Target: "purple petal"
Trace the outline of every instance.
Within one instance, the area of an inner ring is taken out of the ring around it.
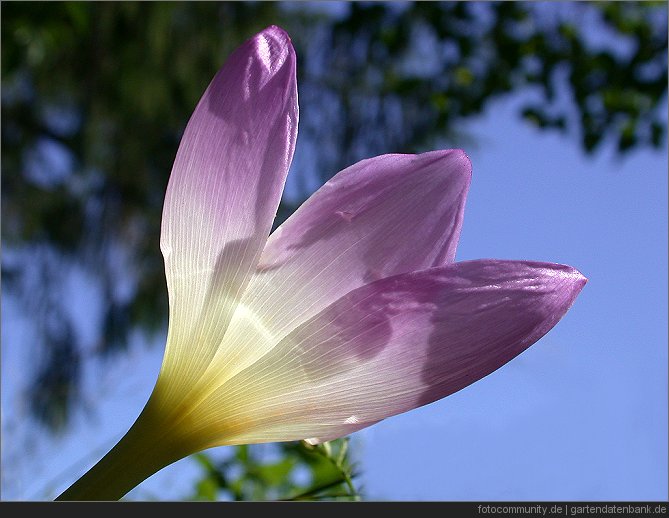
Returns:
[[[243,300],[243,304],[250,307],[271,335],[280,337],[353,289],[381,278],[453,262],[461,227],[465,200],[471,177],[471,165],[467,156],[460,150],[446,150],[414,155],[386,155],[362,161],[340,172],[313,195],[280,227],[272,234],[263,252],[258,270]]]
[[[298,120],[295,53],[287,33],[275,26],[271,26],[250,39],[234,52],[209,85],[187,125],[175,159],[164,202],[161,238],[170,302],[170,326],[165,368],[186,370],[192,374],[206,364],[220,341],[259,257],[271,229],[294,150]],[[180,360],[176,348],[188,347],[188,361]]]
[[[341,436],[388,417],[435,401],[463,388],[496,370],[536,342],[554,326],[571,306],[587,279],[571,267],[546,263],[482,260],[458,263],[383,279],[357,289],[343,297],[293,331],[261,359],[231,380],[212,396],[206,407],[214,408],[225,400],[228,404],[223,423],[245,422],[234,441],[250,442],[332,438]]]

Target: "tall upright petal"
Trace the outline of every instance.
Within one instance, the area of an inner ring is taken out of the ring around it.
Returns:
[[[262,255],[258,270],[250,284],[219,353],[216,368],[225,371],[227,377],[239,371],[267,352],[282,336],[351,290],[381,278],[453,262],[461,228],[465,201],[471,178],[471,164],[465,153],[456,149],[412,155],[385,155],[361,161],[337,174],[314,194],[285,222],[270,237]]]
[[[261,254],[275,216],[294,151],[298,120],[295,53],[288,35],[280,28],[271,26],[250,39],[234,52],[209,85],[187,125],[175,159],[164,202],[161,237],[161,249],[164,256],[170,308],[167,348],[160,381],[172,376],[187,384],[198,376],[214,354]]]
[[[231,444],[303,439],[326,440],[345,435],[388,417],[440,399],[488,375],[522,352],[548,332],[567,311],[586,282],[585,278],[571,267],[545,263],[487,260],[457,263],[382,279],[352,291],[291,332],[267,354],[204,399],[190,418],[193,434],[210,434],[211,445],[223,439]]]
[[[191,389],[197,385],[223,337],[242,294],[257,264],[274,220],[294,151],[298,120],[295,53],[288,36],[280,27],[270,26],[247,41],[232,54],[205,91],[185,129],[170,176],[164,203],[160,245],[164,257],[170,309],[168,336],[162,367],[153,392],[142,412],[128,432],[101,460],[58,498],[67,500],[118,499],[133,487],[163,467],[203,448],[201,441],[192,441],[182,433],[179,423],[193,408],[187,399]]]

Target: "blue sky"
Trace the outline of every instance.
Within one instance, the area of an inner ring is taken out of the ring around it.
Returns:
[[[365,478],[367,493],[380,499],[517,500],[667,500],[667,152],[636,151],[623,159],[605,151],[592,158],[585,157],[571,139],[536,131],[516,121],[513,99],[496,105],[485,118],[470,126],[480,143],[467,151],[473,163],[473,177],[457,259],[493,258],[542,260],[569,264],[579,269],[590,280],[572,308],[557,326],[527,351],[488,377],[441,401],[390,420],[359,434],[367,473]]]
[[[387,420],[353,435],[354,453],[363,472],[360,480],[367,500],[667,500],[667,361],[667,149],[635,151],[621,158],[606,148],[592,157],[582,154],[574,137],[537,131],[517,120],[518,96],[493,103],[485,116],[464,125],[473,142],[463,146],[473,162],[473,176],[457,260],[490,258],[550,261],[576,266],[590,280],[564,319],[534,346],[494,373],[446,399]],[[3,293],[2,360],[2,500],[52,500],[113,445],[132,423],[147,399],[159,370],[164,337],[158,337],[156,347],[145,347],[140,336],[134,339],[128,356],[103,368],[86,371],[85,387],[87,410],[78,415],[67,436],[49,438],[29,427],[20,393],[23,380],[20,366],[31,360],[29,351],[18,348],[33,332],[29,321]],[[158,473],[128,495],[130,499],[178,499],[190,493],[196,471],[193,460],[184,459]],[[80,271],[65,272],[73,294],[67,305],[81,323],[81,333],[94,336],[95,324],[90,317],[96,294]],[[319,108],[301,105],[301,111]]]

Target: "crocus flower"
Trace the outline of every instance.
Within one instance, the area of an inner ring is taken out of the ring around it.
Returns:
[[[454,262],[471,174],[470,159],[460,150],[439,150],[416,155],[391,154],[360,161],[335,175],[270,235],[295,145],[298,121],[295,54],[287,33],[273,25],[253,37],[234,52],[209,85],[189,121],[176,156],[165,197],[161,235],[169,299],[169,327],[163,363],[152,394],[138,419],[114,448],[58,499],[117,499],[158,470],[190,454],[215,446],[299,440],[315,443],[345,436],[386,418],[441,399],[497,370],[548,332],[570,307],[587,280],[570,266],[528,261],[483,260]]]

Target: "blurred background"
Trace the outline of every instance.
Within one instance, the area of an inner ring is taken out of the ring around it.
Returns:
[[[2,90],[2,500],[52,500],[103,455],[131,425],[148,397],[160,366],[167,325],[167,295],[158,243],[163,196],[180,136],[199,97],[233,48],[269,24],[281,25],[290,34],[297,52],[300,119],[297,149],[276,223],[283,221],[320,185],[342,168],[369,156],[461,146],[472,159],[474,172],[457,260],[492,258],[541,260],[571,264],[590,279],[567,316],[542,340],[501,369],[452,396],[316,449],[297,443],[214,449],[170,465],[127,495],[128,500],[250,500],[287,499],[456,500],[667,500],[667,3],[647,2],[5,2],[1,4]]]

